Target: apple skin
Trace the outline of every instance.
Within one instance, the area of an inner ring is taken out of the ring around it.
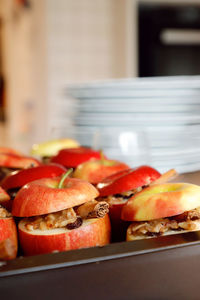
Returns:
[[[61,138],[63,139],[58,139],[52,140],[42,143],[38,144],[34,144],[32,148],[31,153],[33,155],[37,155],[43,157],[50,157],[56,155],[62,149],[70,148],[74,148],[79,147],[79,143],[76,141],[72,139],[66,138]]]
[[[167,183],[163,184],[156,184],[145,189],[139,193],[129,199],[127,203],[123,206],[121,217],[123,220],[130,221],[145,221],[162,218],[168,217],[180,214],[186,211],[194,209],[200,206],[200,186],[192,184],[184,183]]]
[[[148,185],[153,181],[154,181],[159,178],[160,178],[161,174],[155,169],[149,166],[143,165],[145,166],[140,166],[136,168],[123,170],[108,177],[104,178],[104,180],[97,185],[97,189],[99,190],[100,196],[101,197],[107,196],[109,195],[120,194],[124,192],[132,190],[137,188],[140,187]]]
[[[24,185],[32,181],[43,178],[49,178],[56,177],[61,175],[67,171],[66,168],[58,164],[50,164],[46,165],[43,165],[31,168],[15,171],[11,173],[2,180],[1,185],[5,190],[22,187]]]
[[[17,231],[16,225],[13,218],[11,217],[7,217],[9,218],[0,218],[0,243],[8,239],[11,241],[14,249],[13,250],[13,254],[10,258],[10,259],[14,259],[16,257],[17,253],[18,246]]]
[[[100,159],[101,155],[99,151],[96,151],[90,148],[84,147],[77,147],[79,148],[64,149],[60,151],[59,152],[56,156],[52,157],[51,162],[58,163],[67,167],[70,167],[75,168],[79,165],[91,159]]]
[[[79,165],[74,172],[73,175],[74,178],[79,178],[88,181],[93,184],[96,184],[100,182],[105,178],[113,174],[126,169],[129,169],[129,166],[122,162],[113,160],[100,160],[92,159],[88,161]]]
[[[0,166],[3,167],[21,169],[28,168],[32,166],[32,167],[37,166],[39,166],[41,163],[37,160],[31,157],[22,156],[14,154],[12,154],[0,153]]]
[[[6,209],[10,211],[12,206],[12,202],[9,195],[7,193],[1,186],[0,188],[0,205],[4,206]]]
[[[96,188],[88,182],[78,179],[70,178],[66,178],[64,182],[63,188],[58,188],[58,185],[62,177],[56,177],[54,178],[45,178],[34,181],[27,184],[22,187],[17,194],[13,202],[12,211],[12,215],[19,217],[27,217],[41,215],[62,210],[73,207],[79,205],[96,198],[99,194]]]
[[[129,226],[130,222],[128,222],[121,220],[121,215],[122,209],[124,205],[126,202],[122,200],[112,204],[109,204],[109,214],[111,223],[112,231],[112,242],[118,242],[125,241],[126,239],[126,235],[127,227]]]
[[[71,230],[63,229],[61,233],[60,231],[55,229],[45,235],[43,230],[37,230],[38,234],[24,230],[24,220],[20,221],[18,226],[19,230],[19,236],[20,244],[25,255],[36,255],[41,254],[50,253],[54,251],[64,251],[97,246],[104,246],[110,242],[111,230],[110,221],[108,215],[105,215],[103,218],[89,219],[83,222],[83,225],[76,229]]]

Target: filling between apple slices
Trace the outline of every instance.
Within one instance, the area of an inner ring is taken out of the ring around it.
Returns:
[[[37,229],[42,230],[48,230],[58,228],[66,228],[70,230],[78,228],[82,225],[84,219],[105,217],[104,216],[108,213],[109,209],[109,204],[103,201],[101,202],[94,200],[83,204],[77,207],[66,209],[58,212],[50,213],[45,215],[28,218],[25,219],[25,227],[28,231],[37,230]]]
[[[143,186],[132,190],[117,194],[107,196],[98,198],[99,201],[105,201],[110,205],[118,203],[127,202],[127,200],[137,193],[141,191],[143,191],[141,190],[145,188],[148,186]]]
[[[173,231],[181,231],[179,232],[186,230],[191,231],[200,230],[200,207],[197,208],[186,212],[182,214],[174,216],[167,218],[158,219],[149,221],[137,222],[133,222],[129,227],[127,233],[128,236],[132,236],[134,240],[135,239],[138,239],[146,237],[151,237],[158,236],[169,233],[173,234]]]
[[[0,205],[0,218],[8,218],[12,216],[11,213],[8,212],[5,208]]]

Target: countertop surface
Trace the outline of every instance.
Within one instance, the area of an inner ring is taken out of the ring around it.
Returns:
[[[186,173],[178,175],[178,177],[177,177],[172,181],[177,182],[186,182],[194,184],[200,185],[200,171],[195,171],[197,172]]]

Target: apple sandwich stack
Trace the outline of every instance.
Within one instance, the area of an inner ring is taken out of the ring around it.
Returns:
[[[34,181],[23,186],[17,194],[13,203],[12,214],[17,217],[23,218],[19,223],[18,227],[19,231],[19,240],[24,254],[29,255],[33,255],[57,251],[62,251],[95,246],[102,246],[110,242],[111,229],[110,222],[108,215],[108,204],[105,202],[98,202],[94,200],[99,194],[96,188],[89,183],[80,179],[60,177],[54,178],[46,178]]]
[[[128,200],[128,202],[123,207],[121,216],[123,220],[130,221],[132,222],[127,231],[127,240],[129,241],[172,234],[181,233],[188,231],[195,231],[200,230],[200,186],[187,183],[166,183],[162,184],[155,184],[145,189]]]
[[[7,260],[15,258],[17,254],[18,244],[17,234],[17,230],[15,222],[10,212],[7,211],[4,207],[0,205],[0,260]],[[0,199],[1,201],[6,200],[5,201],[9,200],[9,196],[1,187],[0,189]]]

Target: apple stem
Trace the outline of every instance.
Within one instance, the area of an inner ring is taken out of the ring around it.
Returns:
[[[66,173],[62,175],[61,179],[58,185],[58,188],[63,188],[63,184],[65,180],[73,171],[73,170],[71,167]]]
[[[102,163],[106,162],[105,161],[105,157],[103,151],[104,150],[100,150],[100,155]]]
[[[112,166],[113,164],[114,163],[110,160],[106,159],[104,154],[102,150],[100,150],[100,154],[101,160],[102,165],[107,166]]]

